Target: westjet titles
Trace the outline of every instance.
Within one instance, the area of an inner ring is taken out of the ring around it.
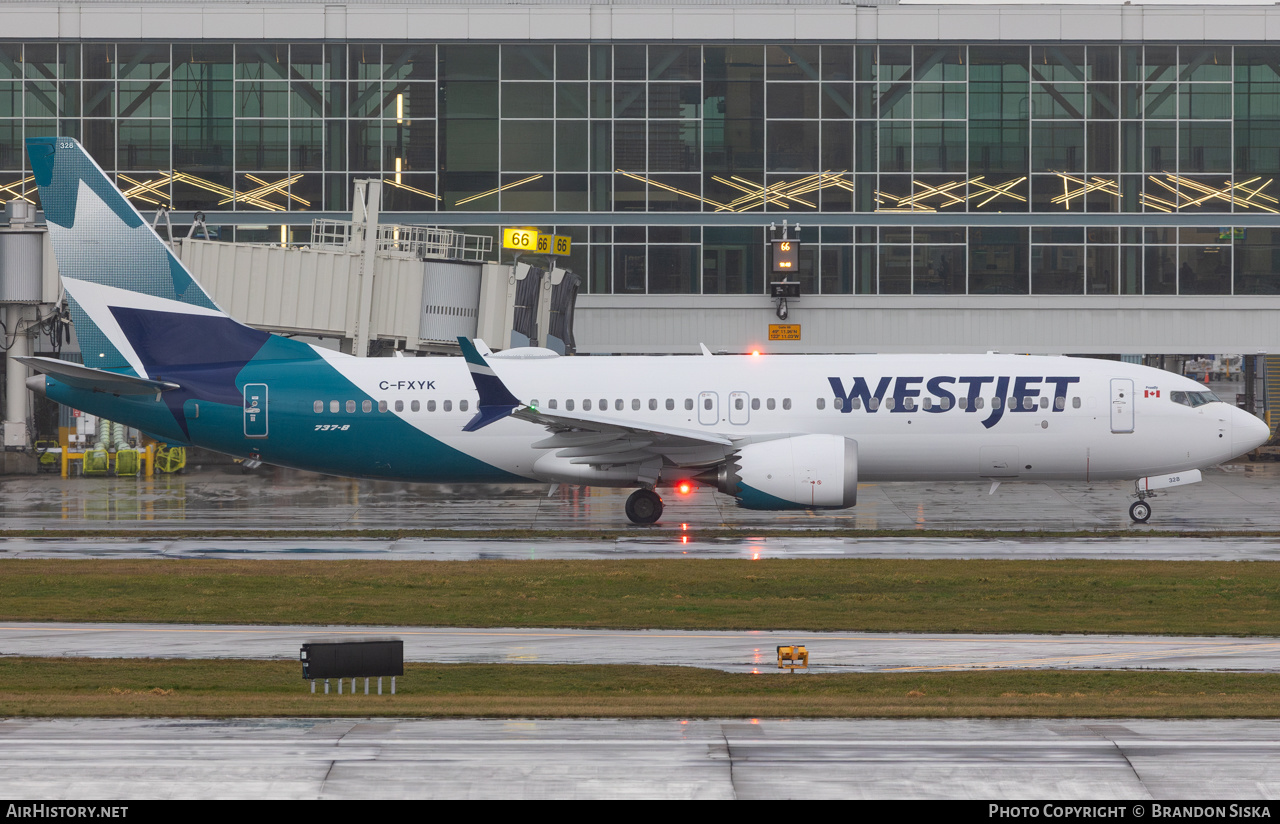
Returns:
[[[923,376],[881,377],[873,392],[864,377],[853,377],[851,387],[847,390],[841,378],[829,376],[828,380],[836,397],[842,400],[839,411],[850,414],[856,406],[874,414],[882,406],[892,384],[893,390],[888,411],[892,413],[907,413],[916,411],[917,399],[924,395],[938,399],[923,410],[930,413],[943,413],[957,407],[968,413],[976,413],[986,405],[981,402],[984,387],[990,385],[993,399],[1009,399],[1008,405],[1011,412],[1028,412],[1040,409],[1041,389],[1052,387],[1052,396],[1045,392],[1043,398],[1053,397],[1048,407],[1054,412],[1065,411],[1068,386],[1081,382],[1079,377],[1055,376],[937,376],[927,379]],[[989,429],[1003,417],[1006,404],[1001,401],[991,403],[990,415],[981,423]],[[958,396],[965,402],[957,404],[957,394],[950,389],[958,384],[967,386],[967,390]]]

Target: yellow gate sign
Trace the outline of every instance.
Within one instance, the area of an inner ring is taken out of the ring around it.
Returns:
[[[800,324],[770,324],[768,339],[771,341],[801,341],[801,328]]]
[[[545,235],[540,235],[536,229],[528,228],[503,228],[503,248],[515,250],[532,252],[541,251],[539,247],[540,239],[550,237]]]
[[[556,236],[544,234],[539,234],[538,237],[536,253],[542,254],[556,256],[569,254],[571,244],[569,236]]]

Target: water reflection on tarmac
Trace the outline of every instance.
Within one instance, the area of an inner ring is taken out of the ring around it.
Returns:
[[[563,485],[550,495],[546,486],[447,486],[349,480],[273,468],[242,475],[239,469],[213,468],[199,472],[141,480],[107,478],[63,480],[51,475],[0,478],[0,516],[5,530],[92,529],[114,524],[142,530],[190,529],[251,530],[497,529],[544,530],[631,528],[622,510],[628,491]],[[985,483],[860,483],[858,504],[854,509],[831,512],[756,512],[736,508],[733,499],[702,487],[687,495],[664,490],[666,511],[660,527],[755,527],[775,529],[919,529],[1070,530],[1111,529],[1200,531],[1207,530],[1280,530],[1280,464],[1241,463],[1206,471],[1204,482],[1172,491],[1154,499],[1152,520],[1145,526],[1132,524],[1127,514],[1131,482],[1006,482],[991,496]]]

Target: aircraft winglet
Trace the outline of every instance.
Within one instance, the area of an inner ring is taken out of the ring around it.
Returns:
[[[463,431],[473,432],[510,415],[517,409],[525,405],[511,393],[482,356],[473,342],[465,337],[459,336],[458,341],[479,397],[477,414],[463,427]]]

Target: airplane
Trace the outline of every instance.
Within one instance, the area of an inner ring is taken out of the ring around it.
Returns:
[[[27,147],[83,355],[83,365],[42,357],[19,358],[39,374],[27,380],[29,388],[60,403],[134,427],[163,442],[198,446],[270,464],[344,476],[418,482],[516,482],[634,488],[625,511],[634,524],[655,524],[664,512],[659,487],[710,485],[751,510],[840,509],[855,506],[859,481],[982,481],[995,488],[1005,481],[1136,480],[1130,518],[1146,523],[1157,491],[1201,480],[1200,469],[1231,459],[1269,440],[1269,427],[1254,416],[1221,401],[1199,383],[1161,370],[1109,360],[1020,355],[713,355],[703,346],[701,356],[564,357],[539,347],[492,352],[481,341],[458,338],[463,357],[359,358],[245,326],[223,312],[75,139],[63,137],[27,138]]]

